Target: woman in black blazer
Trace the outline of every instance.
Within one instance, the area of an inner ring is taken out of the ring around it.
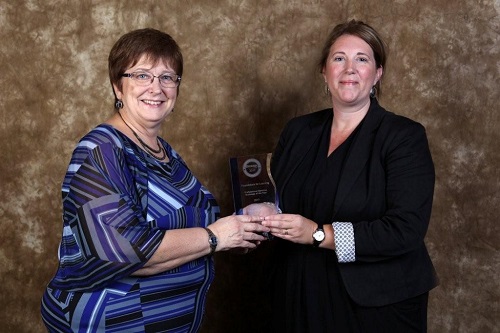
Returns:
[[[273,332],[425,332],[427,324],[427,302],[429,290],[437,285],[437,279],[424,242],[431,212],[435,175],[425,131],[422,125],[407,118],[390,113],[380,106],[376,98],[384,68],[386,55],[383,42],[373,28],[362,22],[353,20],[334,27],[325,45],[320,63],[321,72],[332,101],[332,108],[295,118],[289,122],[283,131],[273,156],[271,169],[278,191],[283,214],[268,216],[263,224],[271,228],[272,234],[277,237],[274,254],[273,291]]]

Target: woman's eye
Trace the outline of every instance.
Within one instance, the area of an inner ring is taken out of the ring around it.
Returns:
[[[159,78],[163,81],[169,82],[174,80],[173,79],[172,76],[168,75],[164,74],[166,75],[163,75]]]
[[[147,74],[143,73],[138,73],[137,75],[136,73],[136,77],[141,80],[145,80],[150,78],[151,77]]]

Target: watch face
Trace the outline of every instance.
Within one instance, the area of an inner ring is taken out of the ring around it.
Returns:
[[[313,235],[313,237],[316,241],[320,242],[324,240],[325,236],[325,234],[323,230],[316,230]]]
[[[214,236],[210,237],[209,238],[209,243],[212,245],[217,245],[217,238]]]

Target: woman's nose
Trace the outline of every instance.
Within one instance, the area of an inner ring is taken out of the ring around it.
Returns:
[[[348,59],[348,61],[347,59],[345,63],[346,65],[346,72],[350,73],[354,73],[355,68],[354,67],[354,63],[353,61]]]

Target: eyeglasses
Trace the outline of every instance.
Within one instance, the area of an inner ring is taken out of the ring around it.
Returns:
[[[181,76],[174,74],[166,73],[156,76],[148,72],[138,71],[139,72],[127,73],[122,74],[122,77],[128,77],[134,80],[138,85],[145,86],[152,84],[155,78],[158,78],[160,85],[165,88],[174,88],[179,86],[181,80]]]

